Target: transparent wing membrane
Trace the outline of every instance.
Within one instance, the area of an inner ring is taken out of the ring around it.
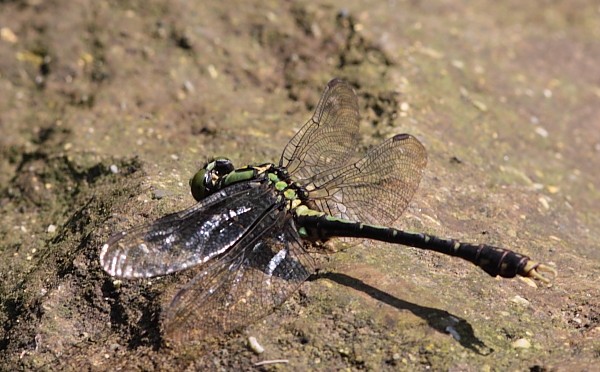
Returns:
[[[387,140],[368,152],[366,156],[354,164],[338,167],[322,173],[313,179],[307,186],[310,191],[309,198],[315,201],[321,210],[336,217],[368,223],[390,225],[398,219],[409,203],[420,182],[427,160],[426,151],[420,142],[411,135],[401,134]]]
[[[165,331],[169,340],[180,343],[202,339],[208,336],[230,331],[251,323],[266,315],[273,308],[283,303],[314,270],[314,265],[312,259],[305,250],[291,219],[287,219],[284,226],[281,226],[281,217],[274,215],[257,225],[257,229],[266,229],[260,234],[249,234],[238,242],[238,246],[230,251],[222,258],[202,271],[177,294],[166,311],[165,322]],[[266,227],[269,223],[273,223],[270,227]]]
[[[163,217],[151,224],[113,235],[101,249],[100,260],[103,269],[113,276],[120,277],[150,277],[167,274],[182,270],[188,267],[208,262],[212,258],[224,252],[231,247],[253,226],[253,222],[275,204],[276,200],[270,187],[263,183],[246,181],[221,190],[186,210]]]
[[[398,135],[384,142],[368,152],[366,156],[356,162],[356,149],[358,142],[359,116],[356,93],[349,84],[338,79],[334,79],[328,84],[312,117],[288,143],[281,157],[280,165],[285,166],[294,180],[303,185],[310,191],[310,199],[315,201],[321,210],[336,217],[363,221],[367,223],[388,224],[395,222],[407,206],[418,186],[427,161],[425,149],[417,139],[409,135]]]
[[[308,178],[338,165],[347,163],[352,156],[358,144],[359,113],[357,97],[352,87],[347,83],[339,79],[335,79],[329,82],[322,96],[312,117],[296,134],[285,147],[279,165],[284,167],[298,179]]]

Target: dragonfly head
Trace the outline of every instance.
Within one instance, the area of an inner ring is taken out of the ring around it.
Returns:
[[[199,201],[205,198],[219,189],[220,182],[219,181],[230,173],[235,169],[230,159],[223,157],[218,157],[208,162],[191,178],[189,182],[192,194],[195,200]]]

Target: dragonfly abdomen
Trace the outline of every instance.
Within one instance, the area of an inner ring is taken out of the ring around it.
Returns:
[[[317,237],[323,241],[334,237],[348,237],[370,239],[396,244],[400,244],[437,252],[464,259],[478,266],[491,276],[498,276],[510,278],[517,276],[532,277],[545,281],[549,281],[537,271],[542,271],[555,274],[554,269],[531,260],[530,258],[510,250],[489,245],[464,243],[451,239],[443,239],[428,234],[408,232],[393,228],[366,224],[336,218],[320,213],[309,213],[297,216],[298,223],[306,230],[308,235]]]

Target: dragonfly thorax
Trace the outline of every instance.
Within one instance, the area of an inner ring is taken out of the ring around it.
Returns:
[[[305,189],[292,182],[285,168],[275,166],[272,162],[259,165],[250,165],[241,168],[235,169],[232,162],[227,158],[216,158],[205,165],[190,179],[189,183],[191,188],[191,192],[195,199],[199,201],[220,190],[228,186],[241,182],[256,180],[265,180],[272,184],[275,190],[279,192],[282,197],[294,203],[290,204],[290,207],[294,208],[302,202],[308,199],[308,194]]]

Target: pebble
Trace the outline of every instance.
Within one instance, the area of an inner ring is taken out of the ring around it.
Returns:
[[[526,299],[518,295],[516,295],[510,300],[513,302],[519,305],[525,306],[525,307],[529,306],[530,302]]]
[[[216,79],[218,76],[218,72],[214,65],[211,64],[207,66],[207,71],[212,79]]]
[[[161,189],[157,189],[153,191],[153,198],[157,200],[159,200],[169,195],[169,192],[166,190]]]
[[[47,233],[54,233],[56,231],[57,227],[56,225],[52,224],[50,224],[47,228]]]
[[[548,132],[545,128],[541,127],[537,127],[535,130],[535,132],[539,135],[544,138],[547,138],[548,136]]]
[[[473,105],[479,110],[483,112],[485,112],[488,110],[487,105],[486,105],[482,102],[477,100],[473,100]]]
[[[186,80],[183,85],[184,89],[188,92],[190,93],[194,93],[195,91],[194,85],[188,80]]]
[[[542,196],[538,198],[538,200],[543,207],[547,210],[550,208],[548,200],[544,197]]]
[[[463,61],[459,60],[453,60],[451,63],[453,67],[454,67],[458,69],[464,69],[465,65]]]
[[[520,338],[512,343],[513,348],[527,349],[531,347],[531,345],[530,341],[524,338]]]
[[[109,166],[109,168],[112,173],[115,174],[119,173],[119,169],[117,165],[113,164]]]
[[[6,27],[2,27],[0,30],[0,37],[2,40],[12,44],[16,43],[18,40],[18,38],[10,28]]]
[[[259,344],[256,338],[257,337],[251,336],[248,339],[248,344],[251,350],[257,354],[260,354],[264,352],[264,348]]]

